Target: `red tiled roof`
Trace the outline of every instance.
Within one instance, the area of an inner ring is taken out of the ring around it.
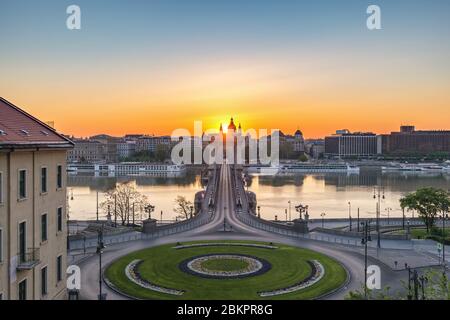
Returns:
[[[58,133],[52,128],[6,100],[0,97],[0,149],[3,147],[16,147],[39,146],[46,146],[71,148],[73,144],[70,140]]]

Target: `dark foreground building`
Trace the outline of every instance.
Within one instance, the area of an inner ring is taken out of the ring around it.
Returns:
[[[383,147],[383,154],[394,155],[426,155],[436,153],[450,153],[450,130],[434,131],[429,130],[425,131],[416,131],[414,126],[400,126],[400,132],[391,132],[391,134],[382,135]]]

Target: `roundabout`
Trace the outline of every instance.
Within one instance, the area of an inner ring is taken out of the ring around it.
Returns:
[[[109,287],[122,295],[137,299],[196,299],[219,300],[267,299],[315,299],[341,287],[347,281],[347,273],[343,266],[335,260],[323,254],[307,249],[278,244],[274,245],[256,241],[225,241],[219,242],[200,241],[180,244],[167,244],[145,249],[128,254],[110,263],[105,270],[104,278]]]

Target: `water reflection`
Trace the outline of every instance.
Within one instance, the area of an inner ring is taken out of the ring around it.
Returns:
[[[162,212],[162,219],[167,220],[175,219],[176,214],[173,213],[174,201],[178,195],[186,197],[190,201],[194,200],[195,193],[204,187],[202,181],[200,171],[196,170],[189,170],[185,174],[174,177],[152,176],[137,176],[119,177],[84,175],[68,175],[68,191],[71,196],[73,193],[73,200],[69,200],[70,212],[69,211],[70,219],[76,219],[83,220],[96,218],[96,213],[97,191],[100,204],[104,199],[104,193],[114,188],[117,183],[130,182],[134,183],[138,191],[144,194],[148,197],[150,203],[155,206],[154,218],[161,219],[161,210]],[[100,212],[100,218],[104,218],[106,214],[105,212]]]
[[[282,175],[272,176],[250,176],[249,189],[257,194],[258,203],[261,207],[261,215],[267,219],[274,219],[276,214],[280,220],[286,219],[286,208],[289,216],[289,200],[292,204],[290,212],[291,218],[297,217],[293,206],[300,204],[309,205],[311,218],[320,218],[320,213],[325,212],[327,217],[340,217],[345,218],[349,216],[349,209],[348,202],[351,203],[351,216],[356,218],[358,207],[361,217],[375,217],[376,202],[373,198],[373,190],[376,185],[384,188],[386,197],[382,204],[381,213],[383,217],[387,217],[389,207],[389,215],[393,217],[403,215],[398,201],[401,197],[422,187],[431,186],[446,190],[450,190],[450,178],[449,174],[433,173],[425,174],[383,173],[379,170],[365,170],[358,174],[335,173]]]
[[[261,215],[267,219],[273,219],[276,214],[281,221],[286,218],[284,209],[289,209],[288,201],[291,201],[291,219],[296,217],[294,206],[300,203],[309,205],[311,218],[320,218],[320,213],[325,212],[327,217],[348,217],[348,202],[351,202],[351,214],[355,218],[359,207],[361,217],[375,217],[376,202],[373,198],[373,187],[378,186],[384,187],[386,199],[382,203],[382,215],[387,217],[387,208],[392,208],[390,216],[401,216],[399,200],[404,194],[414,191],[418,188],[428,186],[450,190],[450,175],[438,173],[422,174],[406,174],[392,172],[383,174],[380,170],[363,170],[358,174],[340,174],[336,173],[316,174],[305,174],[266,176],[250,176],[249,189],[257,194],[258,203],[261,207]],[[99,201],[103,201],[103,193],[113,188],[117,182],[134,181],[139,191],[147,195],[151,203],[156,206],[155,217],[159,219],[163,210],[163,220],[176,218],[173,212],[174,200],[180,194],[193,202],[195,193],[203,188],[200,171],[196,170],[188,170],[184,175],[177,177],[153,177],[149,176],[119,177],[68,176],[69,192],[73,191],[74,199],[70,201],[70,218],[75,219],[94,219],[96,210],[96,193],[99,192]]]

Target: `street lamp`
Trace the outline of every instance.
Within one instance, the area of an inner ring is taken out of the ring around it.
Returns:
[[[327,215],[325,214],[327,213],[323,212],[320,214],[322,218],[322,228],[324,228],[324,217]]]
[[[154,206],[150,204],[149,203],[146,207],[145,205],[145,212],[147,212],[149,216],[148,220],[149,219],[151,219],[151,213],[155,210],[155,206]]]
[[[374,192],[373,197],[374,199],[378,199],[376,209],[376,220],[377,240],[377,248],[381,248],[380,233],[380,225],[379,220],[380,216],[381,200],[386,198],[385,197],[384,188],[379,186],[375,187],[374,188]]]
[[[348,204],[349,208],[349,230],[351,233],[352,229],[352,224],[351,209],[351,203],[349,200]]]
[[[194,207],[192,206],[188,207],[190,208],[190,219],[194,218],[193,217],[193,213]]]
[[[303,205],[299,204],[301,205],[295,206],[296,211],[299,213],[299,219],[302,220],[302,213],[305,213],[305,218],[308,212],[308,205],[303,206]]]
[[[402,208],[402,228],[404,231],[405,227],[405,208]]]
[[[288,209],[285,209],[285,213],[286,223],[288,222]]]
[[[392,208],[388,207],[384,209],[387,211],[387,215],[388,225],[390,224],[390,211],[393,210]]]
[[[96,220],[98,223],[99,219],[99,193],[100,192],[96,191]]]
[[[96,252],[99,256],[99,291],[98,300],[106,300],[106,292],[104,295],[102,292],[102,256],[103,250],[105,246],[103,242],[103,224],[101,228],[98,232],[98,243]]]
[[[261,208],[258,204],[257,208],[258,214],[258,218],[261,218],[260,214],[260,210]]]
[[[443,252],[442,256],[443,260],[443,264],[444,274],[445,274],[446,267],[445,252],[445,233],[446,235],[445,228],[445,220],[448,219],[448,214],[444,213],[442,213],[442,248]]]
[[[289,221],[292,221],[291,216],[291,200],[288,201],[289,207]]]
[[[364,246],[364,263],[365,261],[364,268],[364,291],[365,299],[367,299],[368,288],[367,287],[367,275],[368,255],[368,242],[372,241],[371,236],[369,230],[369,225],[370,221],[366,221],[361,223],[364,229],[362,241],[361,242]]]

